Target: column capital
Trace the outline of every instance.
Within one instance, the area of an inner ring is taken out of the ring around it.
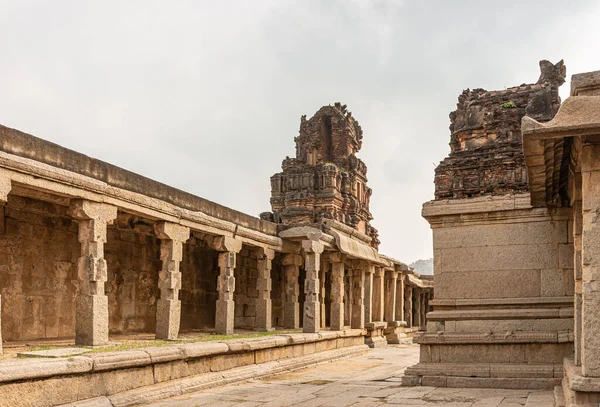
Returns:
[[[70,215],[77,220],[96,220],[103,221],[110,224],[117,216],[117,207],[112,205],[98,202],[95,202],[87,200],[78,199],[72,201],[69,210]]]
[[[301,255],[295,254],[285,254],[282,259],[282,265],[285,266],[302,266],[303,262],[303,258]]]
[[[10,193],[12,186],[12,184],[11,179],[7,178],[0,178],[0,202],[7,202],[8,198],[8,194]]]
[[[374,276],[379,277],[384,277],[385,273],[385,269],[382,267],[378,266],[374,266]]]
[[[258,253],[259,259],[260,260],[268,260],[272,261],[273,260],[275,255],[275,251],[272,249],[265,247],[257,247],[256,249]]]
[[[321,254],[324,250],[324,246],[321,242],[314,240],[303,240],[302,243],[302,248],[306,253],[310,253]]]
[[[190,229],[187,227],[179,224],[163,221],[155,223],[154,228],[155,232],[160,239],[165,240],[171,240],[179,242],[185,242],[189,239],[190,235]]]
[[[327,261],[331,262],[332,263],[343,263],[344,261],[344,255],[340,252],[327,252]]]
[[[228,236],[216,236],[208,239],[208,242],[211,248],[220,252],[228,252],[239,253],[242,248],[242,241]]]

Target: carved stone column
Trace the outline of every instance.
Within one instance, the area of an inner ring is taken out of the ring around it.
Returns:
[[[294,254],[286,254],[282,260],[285,276],[285,291],[284,314],[284,327],[288,329],[298,329],[300,325],[299,302],[299,267],[303,264],[302,256]]]
[[[331,294],[330,317],[330,330],[342,330],[344,326],[344,264],[341,257],[342,257],[340,253],[336,253],[337,257],[331,258],[332,262],[331,279]]]
[[[581,285],[582,299],[582,308],[581,312],[582,318],[581,364],[582,375],[589,377],[600,377],[600,220],[598,215],[600,211],[600,144],[595,144],[584,142],[581,153],[582,199],[583,220],[582,225],[582,257],[583,261]]]
[[[157,303],[156,324],[156,339],[177,339],[179,331],[181,316],[181,303],[179,299],[179,292],[181,288],[181,279],[180,264],[182,260],[183,252],[183,244],[189,239],[190,233],[190,228],[178,224],[166,222],[157,222],[154,227],[156,234],[161,240],[161,248],[160,255],[162,262],[162,269],[159,274],[159,280],[160,298]]]
[[[106,345],[108,341],[108,299],[105,293],[104,285],[107,280],[107,266],[104,256],[104,245],[107,239],[107,225],[117,217],[117,208],[111,205],[83,200],[74,200],[71,205],[70,212],[73,217],[79,221],[79,241],[81,245],[81,256],[78,261],[78,288],[76,300],[76,336],[75,341],[77,345],[90,346]]]
[[[397,278],[398,274],[395,270],[386,270],[385,273],[385,293],[384,316],[384,320],[389,323],[396,321],[397,282]],[[402,318],[401,314],[398,318]]]
[[[271,273],[272,262],[275,253],[272,249],[264,248],[259,248],[258,265],[258,278],[257,285],[258,297],[256,303],[256,312],[255,329],[262,331],[272,331],[272,311],[271,288],[272,288]]]
[[[374,266],[368,265],[364,271],[364,323],[367,324],[373,321],[374,289],[373,285],[374,281]]]
[[[397,275],[395,291],[396,296],[395,301],[395,316],[398,321],[404,321],[405,319],[404,305],[405,305],[404,297],[405,291],[405,274],[398,271]]]
[[[319,280],[320,256],[324,249],[323,243],[313,240],[303,240],[302,247],[305,257],[305,267],[306,277],[304,289],[305,295],[303,321],[303,332],[308,333],[315,333],[320,331],[320,306],[319,293],[320,285]]]
[[[216,302],[215,332],[219,334],[231,335],[234,331],[234,322],[235,304],[234,300],[235,282],[234,274],[236,263],[236,256],[240,251],[242,247],[242,242],[231,237],[220,236],[222,237],[215,237],[212,241],[212,248],[220,252],[218,258],[219,271],[218,284],[219,297]]]
[[[365,326],[365,283],[365,271],[366,267],[363,262],[356,261],[353,265],[352,288],[352,306],[351,327],[355,329],[363,329]]]
[[[581,365],[582,330],[582,307],[583,303],[582,290],[582,227],[583,217],[581,200],[578,200],[573,203],[573,214],[574,218],[573,227],[574,261],[574,285],[575,289],[574,298],[574,361],[577,366]],[[580,185],[581,180],[578,181]]]
[[[413,318],[413,312],[412,305],[413,303],[412,298],[413,290],[411,286],[407,286],[405,289],[405,318],[408,327],[413,327],[414,323]]]
[[[11,189],[11,180],[6,178],[0,178],[0,209],[1,213],[0,222],[0,234],[4,234],[5,230],[4,207],[8,199],[8,195]],[[0,355],[4,354],[3,353],[2,342],[2,316],[1,308],[2,302],[0,294]]]
[[[326,276],[327,272],[330,272],[331,268],[331,263],[328,261],[324,261],[321,265],[320,275],[319,279],[320,283],[320,289],[319,293],[320,303],[320,317],[321,329],[326,329],[326,304],[325,306],[326,298]]]
[[[373,300],[372,317],[372,321],[384,321],[384,280],[385,270],[381,267],[376,267],[373,276]]]

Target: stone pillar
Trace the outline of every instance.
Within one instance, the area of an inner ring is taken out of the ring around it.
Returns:
[[[161,246],[160,255],[162,262],[162,268],[159,274],[159,280],[160,298],[157,303],[156,320],[156,338],[165,340],[174,339],[178,337],[181,315],[181,303],[179,299],[179,292],[181,288],[181,279],[180,264],[182,260],[183,252],[183,244],[189,239],[190,233],[190,228],[181,225],[167,222],[157,222],[154,227],[156,234],[161,240]]]
[[[272,331],[272,309],[271,290],[272,286],[271,275],[272,262],[275,253],[272,249],[264,248],[259,248],[258,263],[258,276],[257,285],[258,297],[256,301],[256,312],[255,329],[261,331]]]
[[[583,217],[581,200],[578,200],[573,203],[573,214],[574,218],[573,223],[574,264],[574,285],[575,289],[574,298],[574,361],[577,366],[581,366],[582,320],[582,305],[583,303],[582,294],[582,225]]]
[[[0,234],[4,234],[5,230],[4,207],[8,199],[8,195],[12,187],[10,179],[4,178],[0,178],[0,210],[2,211],[0,214]],[[2,303],[0,294],[0,355],[4,354],[3,353],[2,340],[2,316],[1,307]]]
[[[408,327],[413,327],[413,316],[412,303],[413,305],[412,297],[413,291],[411,286],[407,286],[405,289],[405,317],[407,324]]]
[[[374,290],[373,284],[374,280],[374,266],[368,265],[364,271],[364,323],[369,323],[373,321]]]
[[[376,267],[373,276],[373,300],[372,317],[372,321],[384,321],[384,285],[385,281],[384,280],[385,270],[381,267]]]
[[[90,346],[106,345],[108,341],[108,299],[105,293],[104,285],[107,280],[107,266],[104,257],[104,244],[107,239],[107,225],[117,218],[117,208],[111,205],[83,200],[74,200],[71,205],[70,212],[73,217],[79,221],[79,241],[81,245],[81,256],[78,261],[78,289],[76,299],[76,336],[75,341],[77,345]]]
[[[319,280],[320,282],[320,289],[319,294],[320,302],[320,306],[321,316],[320,314],[321,329],[326,329],[326,304],[325,306],[326,298],[326,273],[331,269],[331,263],[327,262],[322,262],[321,267]]]
[[[331,276],[331,293],[330,316],[330,330],[342,330],[344,326],[344,265],[340,254],[338,259],[332,263]]]
[[[234,300],[235,282],[234,272],[236,264],[236,256],[240,251],[242,247],[242,242],[231,237],[222,236],[213,238],[212,248],[220,252],[218,257],[219,273],[217,286],[219,294],[216,304],[215,333],[220,334],[231,335],[234,331],[234,322],[235,304]]]
[[[394,270],[386,270],[385,273],[385,293],[384,316],[384,320],[389,323],[396,321],[397,282],[397,277],[398,273]],[[398,315],[399,319],[403,316]]]
[[[417,328],[420,328],[421,324],[421,300],[420,296],[421,294],[420,289],[419,289],[415,287],[413,290],[413,307],[414,305],[413,314],[413,326]]]
[[[600,377],[600,220],[598,216],[600,212],[600,144],[589,144],[584,142],[581,153],[582,197],[583,220],[582,227],[582,257],[583,261],[581,286],[582,296],[582,319],[581,368],[584,376],[593,377]]]
[[[366,266],[361,261],[356,261],[355,266],[353,263],[352,290],[352,306],[351,327],[354,329],[363,329],[365,326],[365,272]]]
[[[346,269],[344,279],[345,279],[344,290],[344,326],[351,326],[352,322],[352,280],[353,274],[352,269]]]
[[[303,332],[308,333],[315,333],[320,331],[320,306],[319,293],[320,285],[319,280],[320,256],[324,249],[323,244],[318,241],[312,240],[305,240],[301,242],[305,257],[305,267],[306,277],[304,289],[305,295],[303,319]]]
[[[288,329],[297,329],[300,327],[299,292],[299,268],[302,264],[302,256],[294,254],[285,254],[282,260],[285,276],[285,290],[284,313],[284,327]]]
[[[404,281],[405,277],[405,273],[397,273],[396,286],[396,301],[395,305],[396,307],[395,314],[397,320],[404,321],[405,319],[404,305],[405,305],[404,297],[405,291],[405,283]]]
[[[427,326],[427,323],[425,319],[425,315],[427,315],[427,294],[424,289],[422,292],[421,290],[421,325],[418,326],[422,327]]]

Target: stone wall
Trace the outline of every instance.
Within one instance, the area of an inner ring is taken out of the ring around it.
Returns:
[[[107,262],[108,278],[105,288],[109,306],[109,332],[114,333],[137,332],[154,332],[156,325],[156,303],[159,297],[158,282],[158,272],[161,268],[160,253],[160,240],[151,234],[152,226],[142,222],[135,224],[120,222],[121,216],[112,227],[108,227],[107,240],[105,247],[105,258]]]
[[[218,252],[209,248],[203,241],[192,236],[183,246],[183,259],[180,267],[182,275],[182,287],[180,293],[180,299],[182,303],[181,320],[181,330],[193,329],[214,328],[215,324],[216,301],[218,297],[217,284],[218,272]]]
[[[2,297],[2,326],[3,340],[20,340],[36,338],[53,338],[74,335],[75,317],[75,309],[74,305],[77,275],[76,267],[73,262],[79,255],[79,244],[77,238],[77,223],[71,220],[64,207],[34,199],[10,195],[4,211],[4,233],[0,235],[0,293]]]

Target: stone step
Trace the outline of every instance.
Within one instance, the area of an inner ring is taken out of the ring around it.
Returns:
[[[561,378],[508,378],[486,377],[441,376],[403,376],[402,386],[419,386],[443,387],[454,388],[484,388],[507,389],[552,389],[560,383]]]
[[[554,406],[557,407],[565,407],[566,403],[563,391],[562,386],[555,386],[554,391]]]
[[[406,368],[405,375],[422,376],[470,377],[489,378],[559,378],[563,375],[562,364],[528,364],[506,363],[466,363],[462,364],[450,363],[419,363],[419,364]]]

